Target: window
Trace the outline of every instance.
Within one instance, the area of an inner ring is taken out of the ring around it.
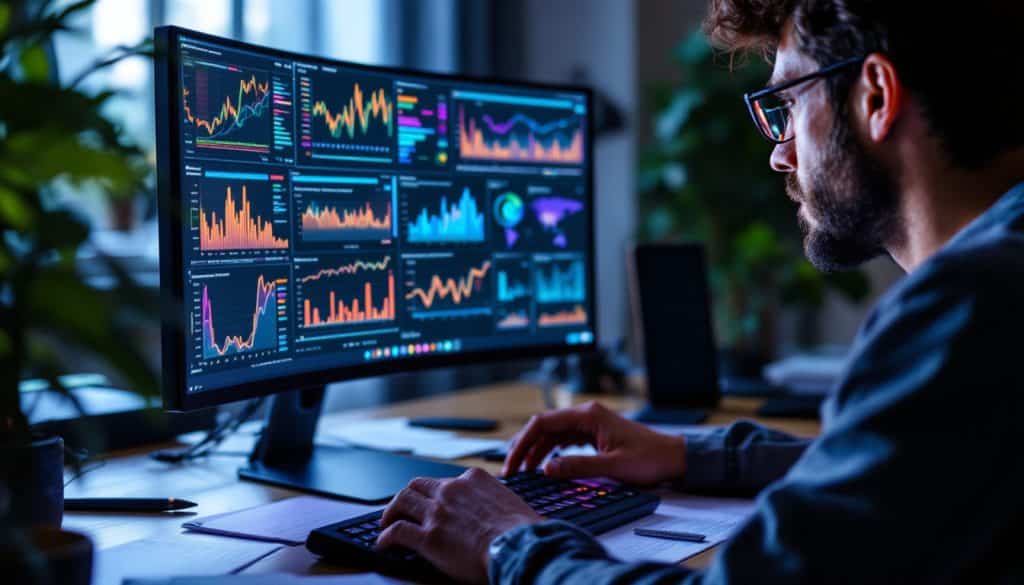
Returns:
[[[89,10],[78,14],[71,25],[83,34],[59,34],[55,44],[58,71],[62,82],[68,83],[98,59],[120,46],[132,46],[151,36],[153,26],[172,24],[213,34],[298,52],[322,54],[335,58],[370,63],[383,63],[391,60],[391,54],[385,52],[384,24],[387,0],[98,0]],[[128,137],[151,152],[154,160],[153,79],[152,66],[146,59],[127,59],[89,77],[82,85],[88,91],[114,90],[118,95],[109,102],[107,114],[123,126]],[[75,197],[76,206],[100,228],[110,227],[110,213],[99,197]],[[65,6],[74,0],[65,0]]]

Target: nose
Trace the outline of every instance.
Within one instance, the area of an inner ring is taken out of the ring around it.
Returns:
[[[796,171],[797,165],[795,143],[794,139],[781,144],[777,144],[773,150],[770,159],[770,164],[773,170],[782,173],[791,173]]]

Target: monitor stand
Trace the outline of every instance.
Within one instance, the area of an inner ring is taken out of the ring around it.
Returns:
[[[313,440],[323,401],[324,387],[283,393],[271,397],[262,436],[251,454],[248,466],[239,469],[239,477],[321,495],[374,503],[388,500],[412,479],[419,476],[446,477],[456,476],[465,471],[462,467],[358,447],[314,445]]]

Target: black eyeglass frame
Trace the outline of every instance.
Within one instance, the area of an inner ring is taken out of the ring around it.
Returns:
[[[770,135],[761,124],[754,107],[754,102],[772,94],[785,90],[812,80],[826,77],[848,67],[861,64],[866,59],[865,55],[842,60],[811,73],[758,91],[745,93],[744,98],[749,113],[755,125],[761,134],[769,141],[776,144],[782,144],[793,140],[795,135],[783,140],[779,140]]]

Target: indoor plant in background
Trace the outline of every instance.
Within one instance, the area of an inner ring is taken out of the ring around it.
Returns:
[[[827,289],[835,289],[852,301],[862,300],[869,292],[867,278],[859,271],[826,275],[817,271],[805,260],[794,206],[785,194],[783,179],[767,165],[771,147],[753,127],[742,99],[743,93],[764,86],[770,74],[770,67],[757,58],[734,68],[726,56],[716,54],[700,31],[695,31],[676,47],[673,57],[681,71],[681,82],[654,88],[654,138],[652,146],[642,154],[640,162],[640,238],[649,241],[680,239],[704,241],[708,251],[718,341],[733,359],[725,367],[755,373],[758,365],[773,357],[779,308],[784,305],[796,306],[806,319],[822,304]]]
[[[110,94],[87,95],[77,85],[89,70],[65,86],[55,81],[49,52],[54,34],[68,31],[68,18],[90,6],[90,1],[73,2],[0,0],[0,528],[23,527],[60,526],[63,506],[63,446],[60,438],[35,434],[21,405],[18,382],[26,378],[41,378],[74,402],[58,378],[70,364],[85,357],[105,363],[126,387],[142,392],[156,392],[156,377],[131,339],[133,322],[143,313],[155,314],[155,304],[116,263],[101,254],[98,259],[114,277],[114,284],[102,290],[86,285],[77,268],[77,255],[89,234],[89,226],[63,204],[69,194],[85,188],[112,198],[136,196],[144,187],[149,171],[142,150],[123,141],[121,130],[102,113]],[[89,71],[108,66],[124,56],[146,52],[145,47],[126,47],[98,61]]]

